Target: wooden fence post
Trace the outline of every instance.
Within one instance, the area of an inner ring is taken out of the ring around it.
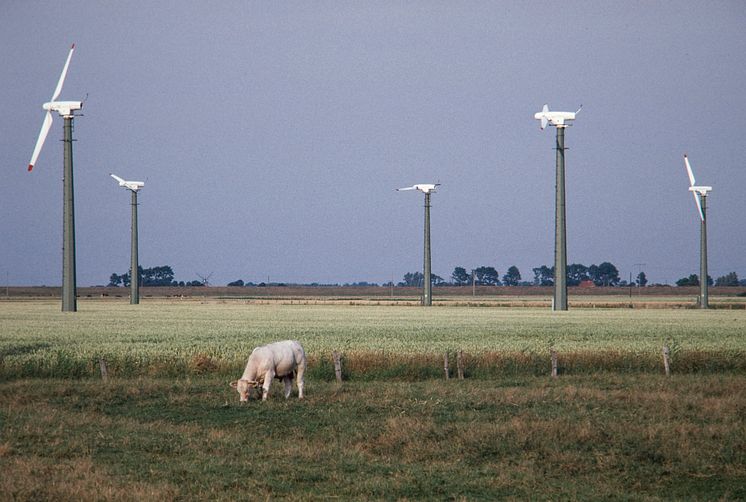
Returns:
[[[333,351],[333,359],[336,379],[339,384],[343,383],[342,382],[342,372],[341,359],[340,355],[337,351]]]
[[[551,374],[552,378],[557,378],[558,372],[558,366],[557,353],[556,351],[553,347],[550,351],[551,357]]]
[[[458,379],[463,380],[464,378],[463,354],[463,353],[460,349],[457,353],[457,371]]]
[[[670,376],[670,350],[668,346],[663,346],[662,352],[663,354],[663,358],[665,373],[666,376]]]
[[[103,380],[107,380],[108,378],[108,371],[106,362],[103,358],[99,358],[98,362],[99,362],[100,373]]]
[[[444,359],[444,365],[445,379],[448,380],[449,378],[449,359],[448,352],[445,352]]]

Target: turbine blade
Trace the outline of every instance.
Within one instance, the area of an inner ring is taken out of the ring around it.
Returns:
[[[544,114],[541,118],[541,126],[540,126],[542,130],[547,126],[548,122],[548,120],[546,116]]]
[[[690,186],[694,186],[695,184],[695,178],[686,154],[685,153],[684,158],[685,164],[690,182]]]
[[[697,206],[700,217],[701,220],[704,221],[704,215],[701,204],[700,199],[700,195],[696,192],[692,192]]]
[[[125,181],[125,180],[121,178],[114,174],[111,174],[109,175],[117,181],[118,181],[121,186]]]
[[[417,188],[413,186],[410,187],[400,188],[396,189],[396,191],[401,191],[414,190]]]
[[[29,173],[33,168],[36,163],[42,147],[44,143],[53,122],[51,111],[47,111],[46,115],[43,122],[38,139],[36,144],[30,161],[28,167]]]
[[[73,44],[68,55],[67,59],[62,71],[60,78],[50,101],[54,102],[57,98],[61,92],[66,75],[69,65],[75,46],[75,44]]]

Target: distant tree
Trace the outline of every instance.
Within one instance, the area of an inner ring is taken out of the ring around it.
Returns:
[[[566,277],[567,275],[567,286],[577,286],[583,281],[589,280],[588,269],[585,265],[579,264],[572,264],[567,267]]]
[[[474,271],[476,279],[476,284],[481,285],[500,285],[499,274],[495,268],[493,267],[482,266],[475,269]]]
[[[676,285],[680,287],[689,286],[699,286],[700,284],[699,280],[699,276],[695,274],[691,274],[690,276],[680,279],[676,281]]]
[[[123,287],[129,287],[130,285],[130,273],[128,272],[124,274],[121,274],[120,276]]]
[[[399,286],[422,287],[424,283],[424,278],[422,272],[411,272],[405,274],[402,282],[398,284]]]
[[[232,287],[243,287],[244,285],[244,281],[240,279],[237,280],[229,283],[228,282],[227,286]]]
[[[643,287],[647,286],[648,280],[645,273],[646,272],[641,271],[637,276],[636,282],[638,286]]]
[[[550,268],[544,265],[542,266],[532,269],[534,274],[534,285],[541,286],[552,286],[554,283],[554,267]]]
[[[445,280],[441,277],[435,274],[431,274],[431,278],[433,286],[443,286],[447,284]]]
[[[138,269],[140,285],[145,286],[175,286],[173,269],[169,266],[161,266],[149,268],[144,268],[140,265]],[[130,274],[129,271],[124,274],[118,275],[113,273],[110,277],[110,285],[117,286],[121,284],[128,288],[130,284]]]
[[[184,285],[191,287],[201,287],[205,286],[204,282],[198,280],[195,280],[188,282]]]
[[[739,286],[739,280],[736,272],[731,272],[723,276],[720,277],[719,276],[715,282],[715,286]]]
[[[599,265],[591,265],[588,269],[588,274],[590,278],[596,286],[617,286],[620,280],[617,268],[609,262],[604,262]]]
[[[506,273],[503,277],[503,281],[504,285],[509,286],[517,286],[521,280],[521,275],[519,270],[516,266],[512,266],[508,268]]]
[[[465,268],[461,267],[455,267],[451,277],[454,285],[461,286],[469,284],[471,281],[471,275],[467,272]]]

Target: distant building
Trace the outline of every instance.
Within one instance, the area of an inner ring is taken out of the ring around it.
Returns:
[[[584,280],[579,283],[579,287],[588,288],[594,288],[596,287],[595,283],[591,280]]]

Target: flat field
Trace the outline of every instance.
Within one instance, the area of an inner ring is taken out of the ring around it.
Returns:
[[[504,499],[737,500],[746,496],[746,310],[578,309],[554,313],[545,309],[257,304],[212,299],[200,301],[148,300],[134,307],[121,300],[83,300],[77,313],[61,313],[58,301],[0,302],[0,500],[329,500],[489,500]],[[237,378],[253,346],[285,337],[301,340],[308,352],[307,400],[284,400],[276,383],[269,401],[240,405],[226,381]],[[443,380],[443,353],[462,349],[466,356],[466,380]],[[346,382],[337,386],[328,356],[333,349],[343,352]],[[663,343],[673,348],[672,377],[663,376],[660,352]],[[560,352],[560,378],[549,379],[549,347]],[[99,375],[99,358],[107,361],[110,376],[104,382]]]
[[[575,309],[565,312],[526,308],[434,307],[319,305],[256,305],[237,300],[187,301],[151,300],[134,307],[123,301],[94,301],[80,301],[78,313],[61,313],[58,301],[0,302],[0,378],[35,376],[93,376],[98,370],[98,358],[104,358],[115,376],[172,376],[187,373],[216,372],[222,374],[240,372],[251,349],[257,345],[281,339],[300,339],[312,361],[324,362],[335,349],[345,354],[350,377],[375,374],[376,368],[402,361],[409,365],[425,364],[447,351],[462,350],[482,370],[490,358],[507,359],[517,372],[525,359],[530,373],[553,346],[559,353],[565,368],[598,370],[608,363],[611,370],[659,367],[661,346],[670,345],[681,371],[746,369],[746,310],[699,310]]]

